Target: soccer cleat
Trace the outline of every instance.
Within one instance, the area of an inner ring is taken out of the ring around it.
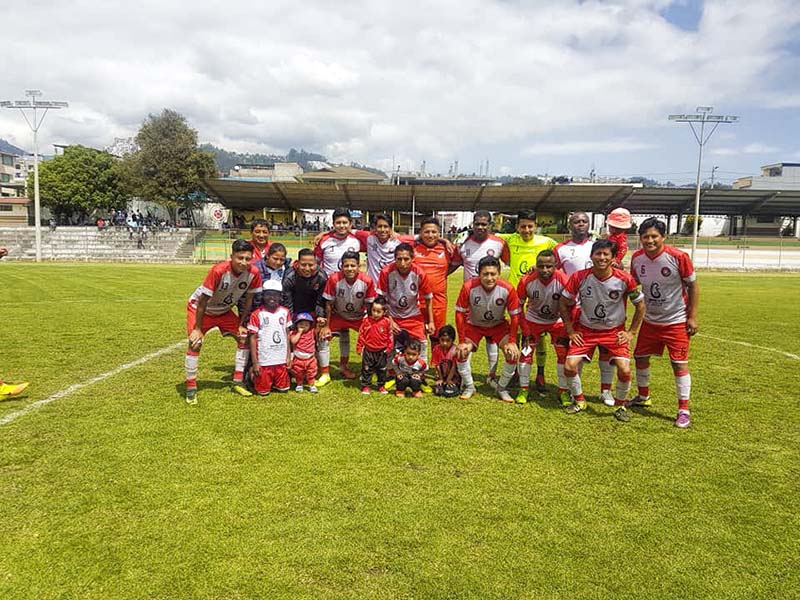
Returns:
[[[626,406],[620,406],[614,411],[614,416],[618,421],[623,422],[629,422],[631,418],[629,413],[625,407]]]
[[[586,409],[586,401],[576,401],[566,407],[565,412],[568,414],[576,414]]]
[[[546,390],[545,379],[544,375],[537,375],[535,379],[535,385],[537,392],[545,392]]]
[[[521,388],[516,396],[515,401],[518,404],[524,404],[528,402],[528,388]]]
[[[498,388],[498,395],[502,402],[513,403],[514,399],[508,391],[507,389],[503,388]]]
[[[564,390],[559,393],[558,399],[562,406],[566,407],[571,405],[573,402],[572,398],[570,394],[567,390]]]
[[[189,388],[186,390],[185,399],[186,403],[191,405],[195,405],[198,403],[197,392],[197,388]]]
[[[425,393],[430,393],[434,392],[432,387],[428,385],[423,383],[420,387],[421,391]]]
[[[267,392],[258,392],[258,396],[263,397],[269,396],[270,395],[270,391],[265,391]]]
[[[615,406],[615,401],[612,395],[610,390],[602,390],[600,396],[603,403],[607,406]]]
[[[690,414],[688,411],[680,410],[674,423],[675,427],[683,429],[689,428],[691,424],[690,419]]]
[[[368,386],[363,386],[361,389],[361,393],[366,395],[370,394],[370,387]]]
[[[310,386],[309,387],[309,392],[312,393],[318,393],[318,389],[316,385],[312,385]]]
[[[413,392],[413,394],[412,394],[414,398],[422,398],[423,396],[423,392],[420,390]]]
[[[475,393],[476,391],[474,386],[470,386],[465,388],[461,391],[459,398],[463,400],[467,400],[471,398]]]
[[[389,380],[384,384],[384,389],[389,390],[395,386],[396,382],[397,381],[393,378]]]
[[[328,372],[323,372],[316,380],[316,386],[318,387],[322,387],[328,384],[331,380],[330,376]]]
[[[231,389],[233,392],[246,397],[254,395],[241,383],[233,384]]]
[[[342,365],[341,368],[341,374],[344,379],[351,380],[356,379],[357,375],[351,371],[349,369],[346,365]]]
[[[379,393],[382,394],[388,394],[388,390],[383,386],[382,385],[379,389]]]
[[[297,385],[295,388],[295,392],[297,392],[302,393],[304,390],[303,385]]]
[[[627,407],[628,406],[648,407],[652,406],[652,401],[650,396],[644,397],[637,395],[627,403]]]
[[[24,382],[17,384],[0,384],[0,399],[4,399],[11,396],[17,395],[21,393],[29,386],[29,382]]]
[[[396,397],[401,398],[405,398],[405,392],[403,391],[399,391],[399,390],[395,392]]]

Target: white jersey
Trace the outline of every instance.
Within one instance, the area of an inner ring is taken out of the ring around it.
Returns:
[[[560,320],[559,307],[559,302],[568,278],[563,272],[555,271],[550,279],[546,282],[540,279],[537,272],[533,270],[524,276],[517,286],[517,293],[521,304],[526,303],[525,319],[531,322],[544,325],[553,324]]]
[[[570,240],[557,244],[554,250],[557,268],[563,270],[566,275],[570,276],[576,272],[582,270],[592,267],[591,254],[591,249],[593,244],[593,240],[587,238],[583,243],[576,243]]]
[[[466,282],[473,277],[479,275],[477,270],[479,261],[486,256],[492,256],[500,260],[505,246],[505,241],[493,234],[489,234],[487,238],[482,242],[478,242],[471,236],[458,246],[453,258],[453,264],[459,264],[463,265],[463,280]]]
[[[359,272],[353,284],[348,283],[343,272],[339,271],[328,279],[323,295],[325,299],[333,302],[332,312],[342,318],[349,321],[361,321],[366,313],[368,304],[374,301],[377,296],[372,279],[366,274]]]
[[[507,311],[510,316],[518,315],[521,311],[516,290],[506,280],[498,279],[497,284],[491,291],[484,289],[478,277],[474,277],[462,286],[455,308],[457,312],[467,313],[467,322],[471,325],[482,328],[491,328],[506,322],[505,316]]]
[[[330,276],[337,272],[341,269],[341,260],[344,253],[349,251],[360,252],[362,248],[361,243],[356,236],[350,234],[343,238],[336,237],[331,231],[324,235],[317,246],[314,248],[314,252],[320,263],[323,271],[326,275]]]
[[[597,330],[609,330],[624,326],[626,319],[626,303],[629,296],[634,304],[640,302],[644,299],[635,281],[628,273],[614,267],[611,274],[606,279],[600,279],[593,274],[592,269],[587,269],[577,272],[570,277],[563,291],[563,296],[569,299],[580,300],[581,311],[580,316],[580,323],[587,328]]]
[[[210,296],[204,313],[213,316],[218,316],[227,312],[237,305],[238,300],[246,293],[254,294],[261,290],[262,281],[258,270],[252,263],[248,269],[237,275],[233,273],[230,260],[217,263],[209,271],[202,284],[193,293],[189,299],[189,305],[196,309],[200,297],[204,295]]]
[[[285,364],[287,360],[289,327],[291,323],[291,318],[289,312],[285,307],[279,306],[274,313],[263,307],[253,312],[248,323],[248,332],[257,335],[258,366],[269,366]]]
[[[634,253],[631,260],[631,272],[636,281],[641,284],[646,304],[646,310],[644,320],[650,323],[661,325],[684,323],[687,318],[688,296],[686,290],[686,284],[694,282],[696,278],[692,263],[688,254],[672,246],[665,245],[661,253],[651,259],[641,248]]]

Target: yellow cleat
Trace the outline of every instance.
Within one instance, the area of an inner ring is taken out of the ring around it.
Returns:
[[[421,384],[420,388],[422,392],[427,393],[432,393],[434,389],[430,386],[426,384]]]
[[[327,373],[322,373],[318,379],[316,379],[316,385],[317,387],[321,387],[327,385],[331,380],[329,373],[325,372]]]
[[[232,386],[231,390],[236,393],[242,396],[248,397],[253,395],[243,384],[237,383]]]
[[[29,382],[24,382],[17,384],[0,384],[0,399],[4,399],[8,397],[17,395],[21,393],[29,386]]]
[[[393,378],[389,380],[384,384],[384,389],[389,390],[395,386],[396,382],[397,381]]]

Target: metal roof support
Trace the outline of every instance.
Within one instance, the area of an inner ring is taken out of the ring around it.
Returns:
[[[751,204],[744,208],[743,213],[746,216],[748,216],[754,212],[761,209],[769,202],[775,198],[780,195],[780,191],[776,191],[776,192],[766,195],[760,198]]]
[[[533,211],[538,214],[539,209],[543,204],[543,203],[547,201],[554,192],[556,188],[556,184],[550,185],[550,187],[540,200],[535,205],[533,208]]]
[[[341,189],[344,195],[346,201],[346,205],[351,212],[353,208],[351,198],[349,194],[348,185],[346,184],[341,184]]]
[[[614,192],[600,210],[606,215],[611,209],[619,207],[624,207],[626,200],[631,196],[629,188],[623,186],[619,188]],[[617,204],[619,197],[625,195],[622,201]]]
[[[273,188],[281,198],[285,205],[288,210],[294,210],[294,208],[291,204],[281,188],[279,186],[277,182],[270,182]]]
[[[479,188],[473,201],[472,208],[472,213],[476,210],[484,192],[486,186],[482,184]]]

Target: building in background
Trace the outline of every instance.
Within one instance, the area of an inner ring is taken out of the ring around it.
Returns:
[[[800,162],[780,162],[762,166],[760,176],[747,176],[736,179],[732,184],[732,188],[736,190],[800,190]],[[747,218],[739,217],[733,217],[730,221],[729,231],[731,235],[777,236],[786,231],[787,227],[792,229],[791,233],[796,237],[800,237],[800,220],[780,217],[751,217]]]

